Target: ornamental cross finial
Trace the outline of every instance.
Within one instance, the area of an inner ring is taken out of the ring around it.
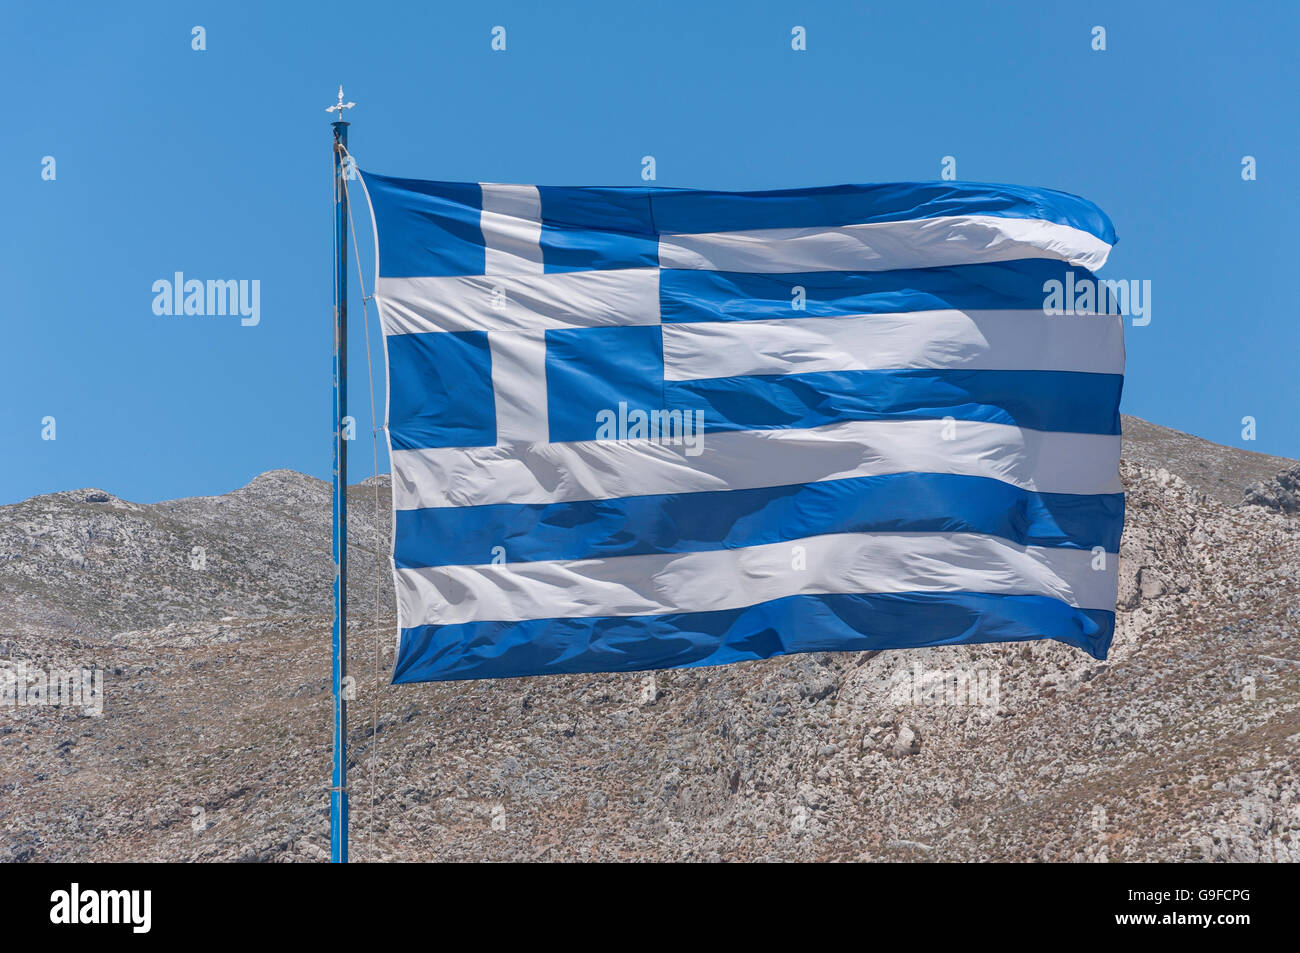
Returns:
[[[333,112],[338,111],[337,121],[343,121],[343,110],[354,108],[357,103],[351,102],[344,103],[344,95],[343,88],[340,84],[338,92],[338,100],[337,104],[326,108],[326,111]]]

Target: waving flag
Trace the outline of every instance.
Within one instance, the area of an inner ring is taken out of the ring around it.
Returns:
[[[1113,634],[1123,501],[1117,474],[1124,329],[1118,315],[1048,314],[1048,288],[1086,286],[1116,240],[1107,216],[1081,198],[1047,190],[955,183],[873,185],[743,193],[647,188],[569,188],[418,181],[363,173],[379,243],[377,288],[389,373],[388,429],[393,473],[394,564],[400,631],[394,682],[711,665],[807,651],[858,650],[1050,638],[1104,658]]]

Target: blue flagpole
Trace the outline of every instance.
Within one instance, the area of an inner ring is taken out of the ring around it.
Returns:
[[[330,803],[331,863],[348,863],[348,810],[346,750],[347,708],[344,687],[347,674],[346,590],[347,586],[346,529],[347,450],[343,422],[347,412],[347,291],[346,280],[348,204],[344,178],[348,123],[342,120],[344,106],[341,86],[338,109],[338,120],[332,123],[333,137],[336,232],[333,362],[333,426],[334,436],[332,549],[334,568],[334,612],[332,636],[333,767]]]

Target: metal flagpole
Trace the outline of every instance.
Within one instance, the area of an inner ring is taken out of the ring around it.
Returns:
[[[345,697],[345,681],[347,677],[346,585],[347,581],[346,522],[347,452],[344,429],[347,401],[347,247],[346,243],[348,216],[347,193],[343,177],[348,172],[344,160],[349,122],[341,120],[345,110],[356,104],[343,102],[343,90],[340,85],[337,104],[326,109],[331,112],[337,111],[339,117],[332,123],[336,233],[333,362],[333,428],[334,434],[332,551],[335,575],[333,588],[334,610],[332,637],[332,689],[334,706],[332,782],[330,796],[330,815],[331,863],[348,862],[348,835],[349,815],[346,774],[347,701]]]

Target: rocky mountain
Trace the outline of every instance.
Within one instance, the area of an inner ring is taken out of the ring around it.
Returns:
[[[275,470],[260,475],[248,485],[223,496],[190,498],[151,504],[130,503],[96,488],[43,495],[0,509],[0,580],[6,604],[0,611],[0,622],[20,631],[99,634],[234,617],[313,615],[332,612],[331,493],[329,484],[290,470]],[[349,556],[364,569],[350,595],[356,610],[373,614],[376,538],[386,552],[390,522],[387,477],[349,488]],[[379,492],[381,535],[376,536],[375,490]]]
[[[386,478],[350,488],[351,614],[353,859],[365,859],[1300,860],[1300,515],[1292,505],[1300,480],[1295,461],[1235,450],[1126,417],[1123,474],[1128,500],[1117,639],[1106,663],[1053,642],[799,656],[716,668],[388,687],[392,655],[391,581],[375,559],[387,546],[389,501]],[[292,471],[271,471],[229,495],[136,505],[101,490],[65,491],[0,508],[0,668],[46,671],[94,666],[105,678],[102,717],[67,708],[0,705],[0,860],[323,860],[328,850],[330,560],[329,486]]]

